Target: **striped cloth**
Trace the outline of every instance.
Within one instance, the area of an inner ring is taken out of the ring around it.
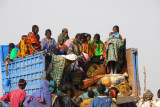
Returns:
[[[67,54],[77,54],[75,55],[80,56],[82,51],[82,45],[81,44],[76,42],[75,40],[74,42],[70,44]]]

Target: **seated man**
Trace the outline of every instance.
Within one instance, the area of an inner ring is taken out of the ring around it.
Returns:
[[[16,58],[18,51],[15,47],[16,46],[12,43],[10,43],[9,46],[9,53],[10,53],[4,61],[4,64],[6,61],[6,75],[8,75],[8,66],[9,62],[14,60]]]
[[[100,84],[97,88],[98,93],[99,91],[99,96],[98,96],[94,98],[93,99],[91,103],[90,107],[110,107],[112,104],[112,98],[108,96],[107,97],[104,93],[105,89],[105,86],[102,84]]]
[[[23,103],[23,102],[26,98],[26,92],[24,90],[26,86],[27,83],[26,82],[24,79],[20,79],[18,83],[19,89],[14,90],[5,95],[6,96],[1,97],[1,99],[3,102],[9,104],[7,105],[11,105],[11,107],[21,107]],[[10,104],[7,103],[10,102]]]

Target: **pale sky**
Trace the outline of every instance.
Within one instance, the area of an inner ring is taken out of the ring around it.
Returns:
[[[57,36],[61,33],[62,28],[68,28],[70,38],[75,37],[76,33],[80,33],[85,32],[92,34],[92,38],[95,33],[99,33],[101,36],[101,40],[104,41],[108,38],[109,32],[111,32],[114,25],[118,25],[120,28],[120,33],[123,37],[127,39],[127,48],[137,48],[139,56],[139,69],[141,84],[142,92],[143,94],[143,65],[145,65],[147,74],[147,89],[149,89],[153,92],[155,96],[154,98],[157,98],[156,94],[158,89],[160,89],[160,85],[159,84],[160,80],[159,75],[160,77],[160,47],[160,36],[159,32],[160,26],[160,0],[0,0],[0,38],[0,45],[4,45],[8,44],[12,42],[16,44],[20,41],[21,36],[27,34],[33,29],[31,29],[34,24],[38,25],[40,32],[39,32],[41,39],[45,37],[45,29],[52,29],[52,37],[57,40]]]

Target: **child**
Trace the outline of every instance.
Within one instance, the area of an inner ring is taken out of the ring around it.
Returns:
[[[59,38],[58,43],[59,41],[59,50],[63,50],[62,45],[63,47],[64,41],[64,39],[63,38]]]
[[[59,44],[59,48],[61,56],[62,55],[66,55],[66,51],[63,49],[64,39],[60,37],[58,40]]]
[[[26,86],[27,83],[26,82],[24,79],[20,79],[18,83],[19,89],[14,90],[10,92],[2,97],[1,96],[1,100],[5,103],[8,104],[9,101],[11,103],[8,105],[11,105],[11,107],[21,107],[23,102],[26,98],[26,92],[24,90]]]
[[[88,90],[88,96],[89,98],[83,101],[80,105],[80,107],[90,107],[90,105],[94,97],[94,93],[91,89],[89,92]]]
[[[16,58],[18,51],[15,47],[16,46],[12,43],[10,43],[9,46],[9,53],[10,53],[4,61],[4,64],[6,61],[6,76],[8,76],[8,66],[9,62],[14,60]]]

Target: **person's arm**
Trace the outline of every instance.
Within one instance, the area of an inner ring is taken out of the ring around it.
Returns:
[[[73,50],[73,46],[72,43],[69,47],[67,54],[75,54]]]
[[[90,105],[90,107],[94,107],[94,99],[93,99]]]
[[[33,45],[35,44],[31,44],[31,47],[33,51],[34,49],[35,53],[39,53],[38,52],[34,47]]]
[[[1,101],[2,101],[7,104],[10,105],[9,102],[10,102],[9,95],[10,93],[7,94],[1,97]]]
[[[123,40],[122,39],[122,35],[120,33],[119,39]]]
[[[41,42],[41,49],[42,51],[45,50],[45,39],[42,39]]]
[[[53,39],[54,48],[55,46],[57,50],[58,48],[59,50],[59,48],[56,41]]]

